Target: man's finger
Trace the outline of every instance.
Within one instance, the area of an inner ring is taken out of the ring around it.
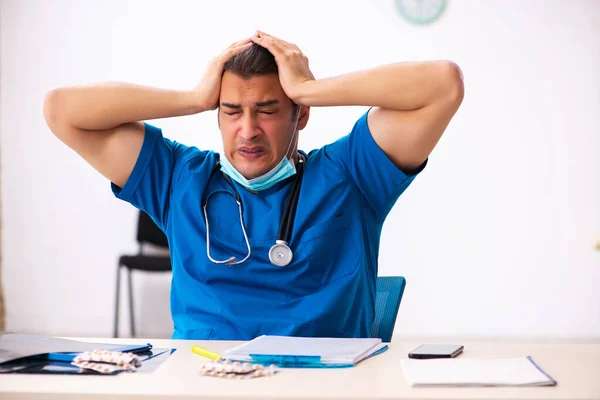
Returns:
[[[263,35],[255,35],[252,40],[256,43],[260,45],[270,51],[273,56],[277,59],[282,57],[284,53],[284,49],[271,37]]]
[[[256,36],[258,35],[262,37],[271,39],[275,45],[276,46],[282,50],[283,52],[291,50],[291,51],[296,52],[302,53],[302,52],[298,46],[292,43],[286,41],[277,37],[268,34],[261,31],[256,31],[255,37]]]
[[[252,41],[252,37],[249,37],[242,40],[232,43],[229,47],[229,48],[233,48],[238,46],[246,44]]]
[[[294,44],[272,35],[266,33],[261,31],[257,31],[255,35],[255,36],[271,38],[278,46],[279,47],[283,49],[292,49],[299,50],[297,46]]]
[[[239,45],[229,48],[226,52],[228,58],[230,58],[234,56],[244,50],[252,46],[254,44],[253,43],[250,38],[249,41],[245,43],[244,42],[246,41],[242,41]]]

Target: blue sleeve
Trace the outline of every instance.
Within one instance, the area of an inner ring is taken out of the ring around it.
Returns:
[[[406,174],[392,162],[374,140],[368,126],[367,118],[368,111],[358,119],[350,133],[335,142],[324,147],[326,156],[341,168],[356,185],[362,196],[364,201],[372,210],[377,219],[382,222],[392,208],[399,197],[426,166],[427,160],[414,173]]]
[[[123,188],[111,183],[112,191],[116,197],[127,202],[150,215],[159,226],[164,229],[168,219],[168,213],[173,179],[180,170],[183,163],[181,155],[187,147],[163,137],[161,129],[145,123],[144,139],[140,153],[132,172]]]

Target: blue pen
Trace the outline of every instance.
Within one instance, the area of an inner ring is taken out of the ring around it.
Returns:
[[[259,364],[267,365],[272,364],[282,367],[315,367],[320,365],[321,360],[320,356],[292,355],[282,355],[260,354],[249,354],[253,361]]]

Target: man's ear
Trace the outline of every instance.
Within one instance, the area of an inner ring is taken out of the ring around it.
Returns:
[[[301,105],[300,104],[298,113],[299,111],[298,128],[296,129],[300,130],[304,129],[307,124],[310,114],[310,106]]]

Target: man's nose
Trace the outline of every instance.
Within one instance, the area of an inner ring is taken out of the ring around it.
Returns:
[[[242,118],[241,125],[239,130],[238,135],[245,140],[250,141],[260,135],[260,128],[257,123],[256,118],[252,115],[247,115]]]

